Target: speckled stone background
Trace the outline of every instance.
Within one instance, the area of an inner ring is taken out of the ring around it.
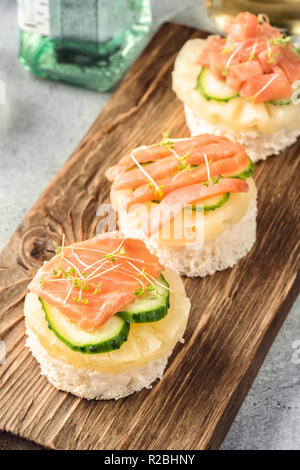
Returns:
[[[39,80],[28,74],[19,64],[17,56],[18,52],[18,30],[16,20],[16,2],[12,0],[0,0],[0,79],[6,84],[6,104],[0,106],[0,249],[2,248],[47,184],[67,159],[76,145],[88,129],[111,95],[110,93],[96,93],[49,81]],[[298,299],[280,331],[221,448],[226,449],[300,449],[300,300]],[[205,29],[212,28],[200,0],[153,0],[153,33],[164,20],[169,19]],[[40,447],[0,432],[0,449],[31,449]]]

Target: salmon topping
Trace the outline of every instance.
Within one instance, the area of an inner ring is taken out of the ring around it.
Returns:
[[[84,242],[75,243],[69,246],[59,248],[57,255],[43,265],[29,285],[29,289],[50,304],[58,307],[60,311],[85,330],[91,331],[101,326],[114,314],[124,309],[136,299],[141,290],[154,285],[163,270],[157,258],[148,251],[144,243],[140,240],[125,238],[121,234],[115,232],[99,237],[95,237]]]
[[[226,39],[213,36],[209,37],[197,61],[201,65],[209,68],[216,79],[224,81],[231,88],[240,92],[240,96],[244,98],[251,98],[255,104],[272,100],[290,98],[292,93],[292,83],[300,78],[300,58],[295,49],[290,43],[291,37],[284,37],[279,29],[271,26],[264,18],[260,18],[248,12],[238,13],[236,18],[225,25]]]
[[[151,236],[155,229],[159,230],[162,223],[167,223],[172,219],[175,205],[180,210],[185,206],[176,200],[178,196],[186,195],[186,188],[189,187],[189,199],[197,200],[203,196],[203,198],[228,192],[244,192],[249,187],[242,180],[250,176],[253,170],[253,165],[242,145],[235,143],[224,137],[206,134],[204,135],[181,139],[169,139],[163,143],[137,149],[131,152],[136,164],[134,168],[127,169],[128,156],[122,158],[119,164],[108,170],[107,174],[111,177],[113,172],[115,176],[113,187],[113,191],[132,189],[129,195],[122,199],[120,209],[128,212],[138,204],[157,203],[160,208],[150,209],[151,215],[166,211],[160,223],[152,222],[143,232]],[[194,199],[193,199],[191,191],[196,190]],[[146,206],[149,210],[152,204]],[[183,196],[182,201],[186,201]],[[186,204],[192,202],[188,200]]]

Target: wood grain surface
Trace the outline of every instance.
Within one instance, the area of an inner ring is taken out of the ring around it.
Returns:
[[[299,196],[298,191],[299,161],[299,142],[279,155],[257,165],[255,177],[259,192],[257,241],[251,252],[233,268],[202,279],[185,279],[185,286],[193,305],[184,344],[176,346],[163,379],[150,390],[144,390],[122,400],[101,402],[83,400],[56,390],[40,375],[38,365],[25,346],[23,308],[26,286],[43,260],[53,257],[52,239],[60,242],[64,232],[68,243],[88,238],[92,234],[99,219],[95,215],[98,204],[108,200],[110,186],[104,176],[105,169],[134,147],[159,141],[163,131],[169,130],[172,137],[187,136],[182,105],[171,90],[171,72],[176,54],[188,38],[205,36],[200,32],[180,25],[165,24],[160,30],[127,75],[88,133],[27,215],[0,255],[0,337],[7,346],[7,361],[0,368],[0,428],[50,448],[67,449],[207,449],[218,448],[230,426],[271,344],[299,291]]]

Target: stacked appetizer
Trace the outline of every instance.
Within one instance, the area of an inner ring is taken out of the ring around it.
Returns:
[[[112,205],[119,214],[119,223],[121,231],[128,236],[144,239],[150,251],[158,256],[162,264],[181,274],[191,276],[204,276],[232,266],[250,250],[256,239],[256,188],[251,176],[255,167],[241,144],[229,141],[226,137],[204,134],[193,138],[179,139],[170,139],[166,134],[161,142],[150,146],[137,148],[122,158],[118,164],[108,169],[106,173],[107,178],[112,182],[111,197]]]
[[[155,380],[162,377],[168,358],[177,342],[181,340],[186,327],[190,306],[181,279],[170,270],[164,270],[154,255],[150,254],[142,241],[126,238],[117,231],[57,249],[57,254],[42,266],[30,284],[25,303],[25,314],[28,338],[27,344],[40,365],[42,372],[55,387],[89,399],[106,399],[123,397],[150,385]]]
[[[270,25],[265,17],[258,17],[248,12],[237,14],[235,21],[229,21],[225,27],[227,37],[209,36],[206,40],[196,39],[188,41],[181,50],[176,60],[173,75],[173,89],[185,106],[186,119],[192,135],[209,132],[228,137],[244,145],[248,153],[254,162],[265,158],[282,150],[295,141],[300,132],[300,108],[298,104],[297,93],[300,77],[300,51],[291,43],[291,37],[284,37],[280,30]]]

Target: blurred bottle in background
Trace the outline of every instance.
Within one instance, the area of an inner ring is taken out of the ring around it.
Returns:
[[[227,21],[235,17],[240,11],[248,11],[255,14],[263,13],[268,16],[271,24],[280,28],[284,28],[289,35],[292,35],[294,40],[300,41],[300,0],[216,0],[204,0],[205,5],[209,14],[210,14],[219,30],[223,31],[224,25]]]
[[[76,85],[99,91],[107,91],[117,84],[129,66],[141,51],[146,42],[151,23],[151,4],[149,0],[18,0],[18,20],[20,31],[20,45],[19,58],[24,67],[32,73],[40,77],[63,81]]]

